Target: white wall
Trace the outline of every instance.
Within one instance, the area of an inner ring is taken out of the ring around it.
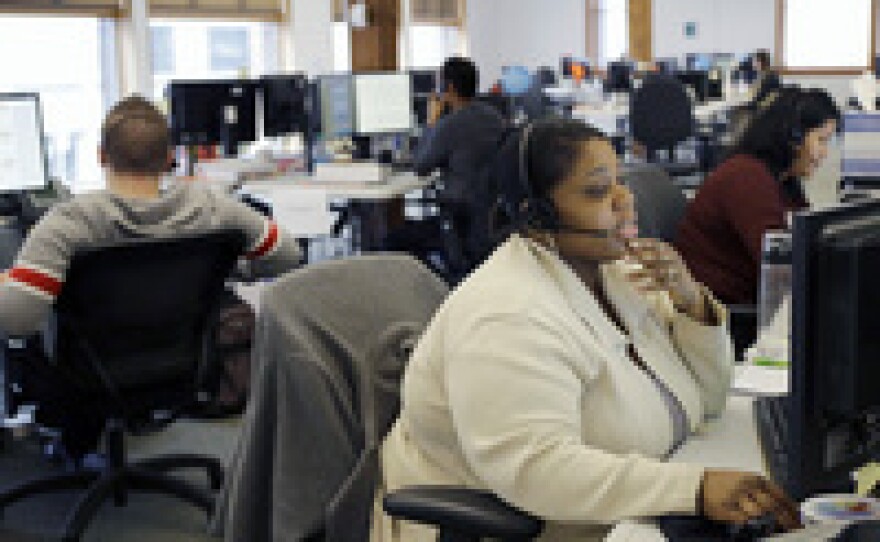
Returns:
[[[586,56],[586,2],[582,0],[474,0],[467,3],[467,28],[470,55],[481,70],[481,88],[488,88],[500,75],[502,66],[514,64],[536,68],[540,66],[548,66],[558,69],[560,57],[564,55]]]
[[[318,75],[334,72],[334,0],[291,0],[291,18],[292,54],[285,58],[292,58],[289,68],[305,72],[310,75]]]
[[[771,0],[653,0],[653,50],[655,58],[682,57],[688,53],[749,53],[761,47],[773,51],[775,27],[775,3]],[[696,22],[697,34],[692,40],[684,35],[685,22]]]

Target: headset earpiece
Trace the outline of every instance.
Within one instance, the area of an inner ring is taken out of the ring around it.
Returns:
[[[524,128],[520,139],[519,152],[519,177],[521,186],[525,195],[522,207],[523,216],[521,221],[525,227],[541,231],[559,231],[560,223],[557,211],[552,201],[545,197],[537,197],[529,177],[529,166],[528,159],[530,139],[534,124],[530,123]]]

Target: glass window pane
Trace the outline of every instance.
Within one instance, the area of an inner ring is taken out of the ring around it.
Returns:
[[[171,19],[153,19],[150,24],[152,36],[170,36],[164,39],[170,49],[168,63],[157,65],[154,55],[154,66],[171,68],[165,71],[158,69],[154,70],[154,98],[161,99],[168,82],[175,79],[224,79],[246,77],[254,78],[279,71],[278,27],[276,23]],[[158,45],[154,42],[154,52]]]
[[[50,174],[76,191],[103,187],[103,178],[97,154],[102,119],[109,107],[118,100],[115,35],[112,21],[89,17],[43,17],[0,15],[0,56],[3,60],[3,68],[0,72],[0,92],[39,92],[41,97]]]
[[[618,60],[627,56],[628,52],[628,33],[629,28],[628,15],[628,0],[602,0],[600,12],[600,34],[601,38],[600,49],[600,63],[606,66],[608,62]]]
[[[785,23],[785,43],[784,50],[786,67],[823,67],[862,68],[869,65],[871,29],[871,0],[788,0],[786,4]]]
[[[410,26],[409,41],[409,48],[410,52],[409,59],[410,67],[421,68],[431,68],[441,66],[447,57],[463,54],[461,50],[461,32],[457,27],[440,25],[415,24]]]
[[[155,27],[151,29],[152,55],[152,63],[154,74],[166,74],[174,71],[174,50],[172,29],[167,27]]]
[[[344,22],[334,22],[334,70],[338,72],[344,72],[351,71],[351,57],[350,52],[351,42],[349,25]]]

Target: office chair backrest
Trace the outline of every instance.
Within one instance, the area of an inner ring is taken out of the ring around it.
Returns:
[[[398,414],[400,381],[411,350],[448,291],[445,283],[412,257],[400,255],[371,255],[310,265],[278,279],[264,294],[257,326],[254,362],[258,369],[254,375],[244,431],[229,472],[227,491],[219,504],[227,540],[313,540],[342,542],[367,540],[375,490],[380,477],[377,448]],[[323,535],[312,538],[319,529]]]
[[[214,305],[244,246],[242,235],[230,232],[216,232],[196,236],[157,240],[141,240],[78,252],[72,260],[62,292],[57,302],[58,334],[56,355],[59,363],[89,363],[98,373],[102,385],[118,392],[128,389],[154,386],[159,382],[183,380],[194,386],[198,367],[207,344],[206,332]]]
[[[634,196],[640,236],[642,237],[660,239],[670,243],[674,241],[679,224],[684,214],[688,202],[683,192],[663,169],[654,165],[646,164],[633,167],[621,172],[621,180],[630,190]]]
[[[645,146],[649,151],[670,149],[695,134],[694,106],[683,85],[673,77],[659,73],[649,75],[639,89],[633,93],[630,108],[630,122],[632,135],[635,140]]]

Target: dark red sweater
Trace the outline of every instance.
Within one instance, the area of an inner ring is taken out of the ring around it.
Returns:
[[[789,212],[807,207],[807,202],[801,194],[786,195],[781,183],[776,179],[762,161],[746,155],[736,155],[726,160],[706,178],[693,201],[689,205],[678,231],[676,246],[696,279],[705,285],[722,301],[728,304],[757,304],[762,239],[765,231],[788,229],[787,216]]]

